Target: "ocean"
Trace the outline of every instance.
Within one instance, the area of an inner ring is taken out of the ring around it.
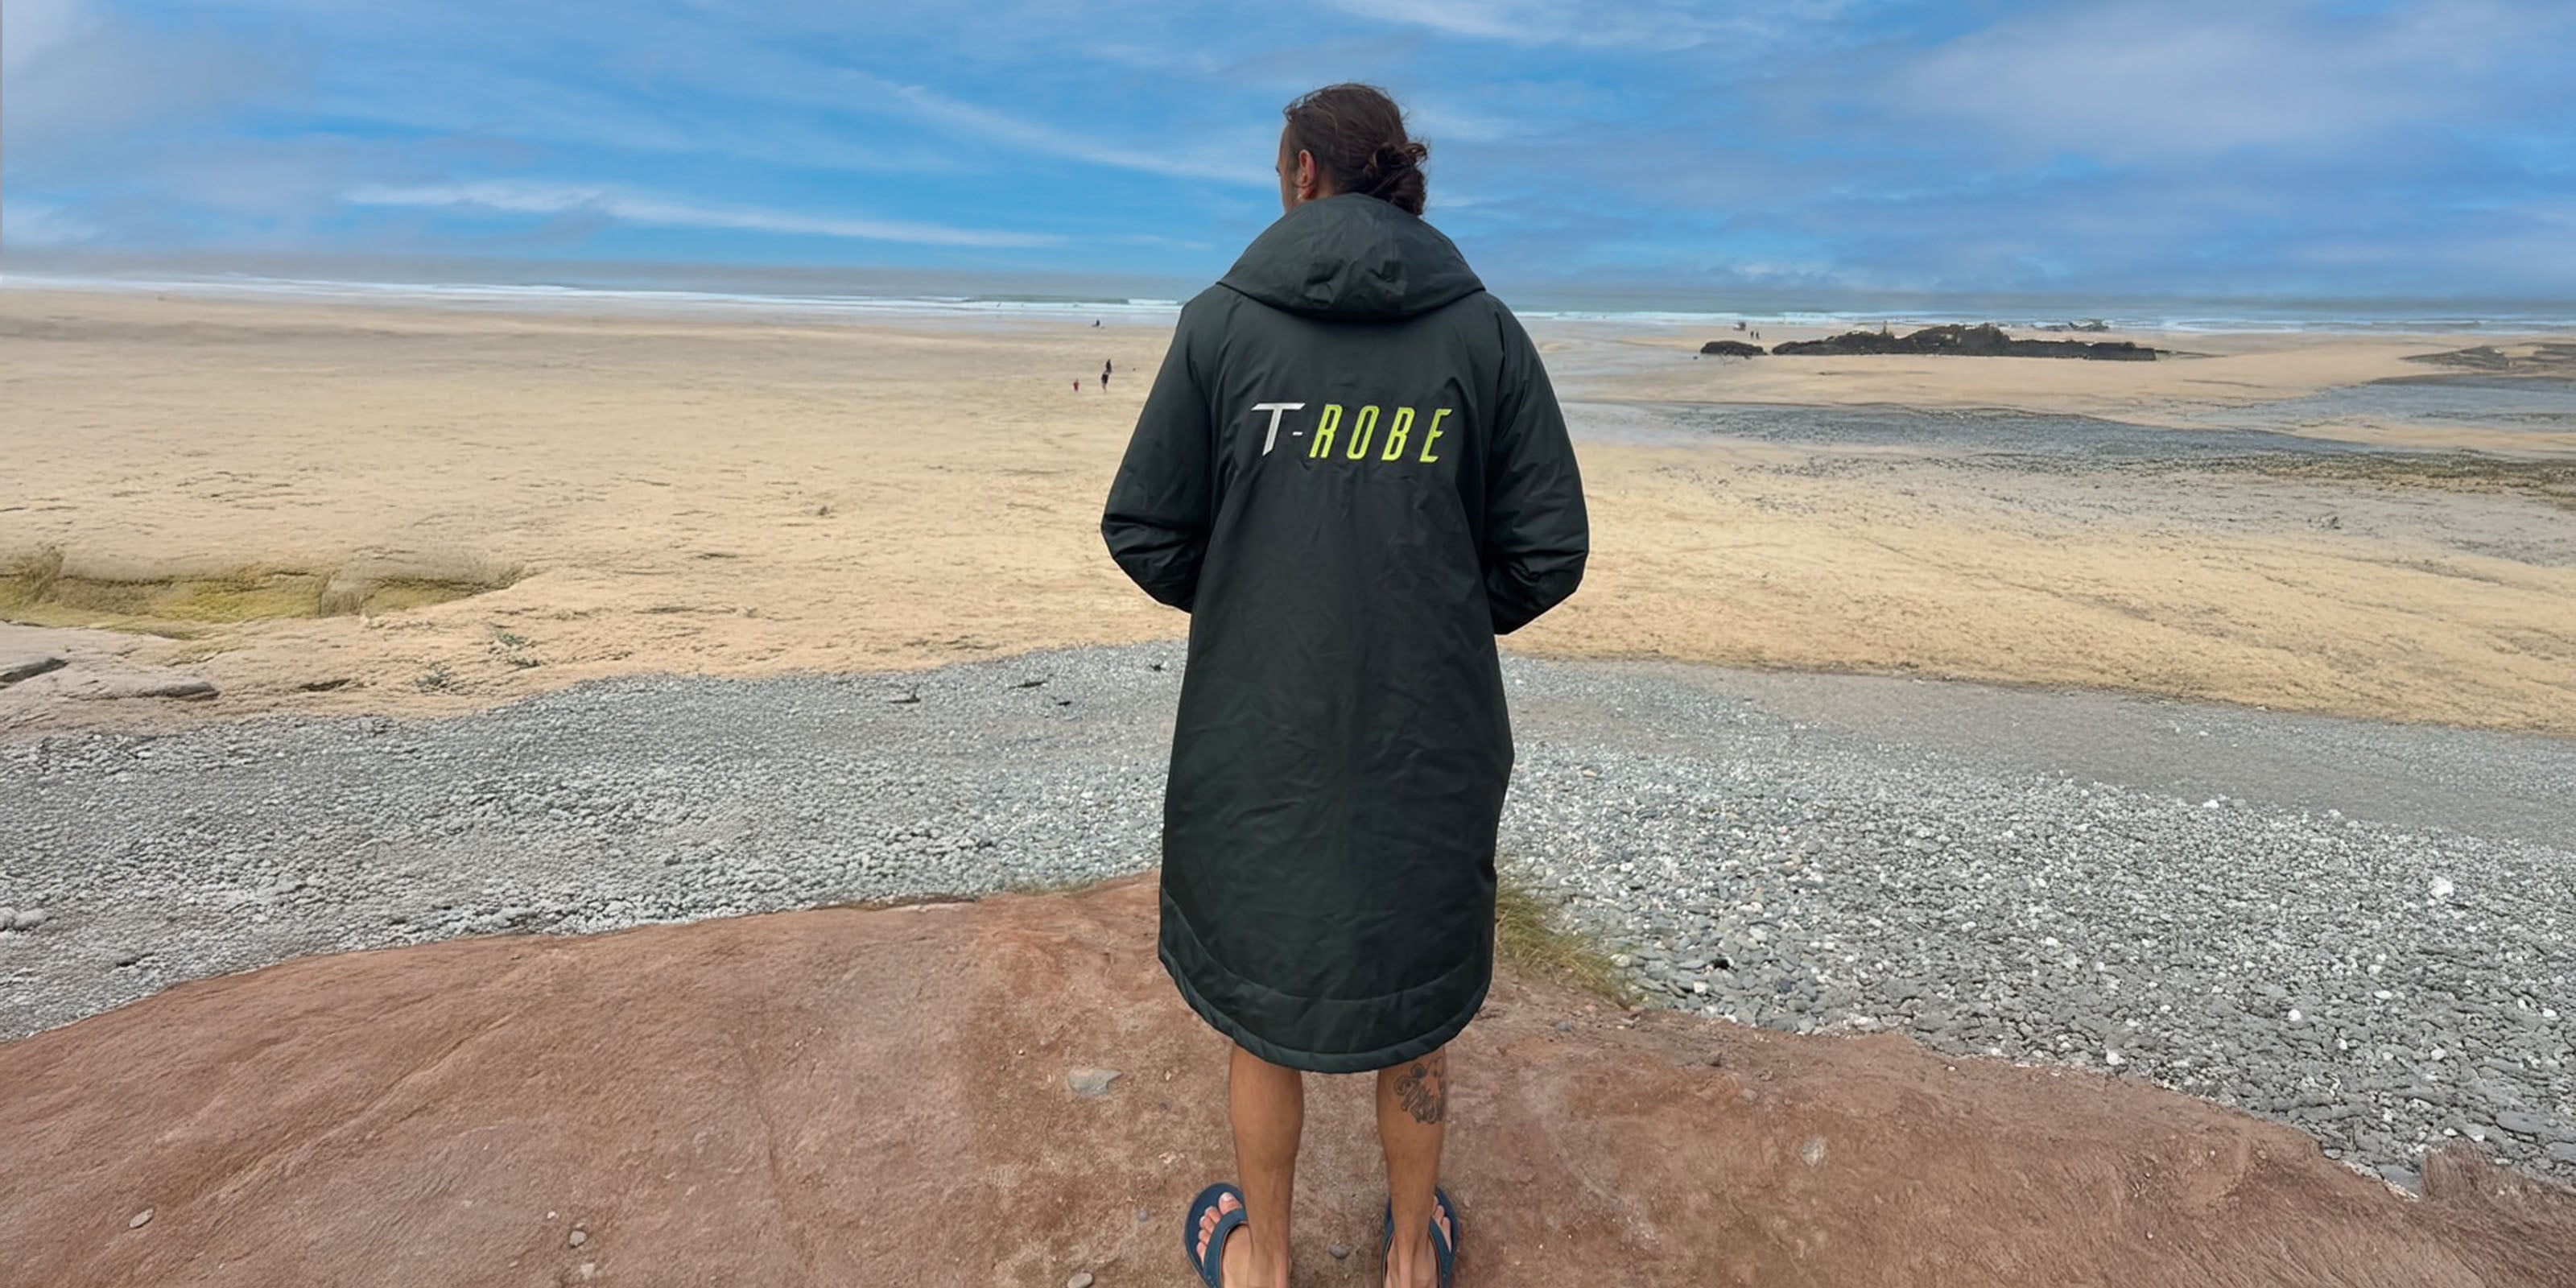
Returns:
[[[335,301],[578,310],[679,310],[803,316],[923,315],[1053,317],[1167,324],[1185,298],[1206,283],[1181,280],[901,270],[798,269],[722,266],[520,264],[508,261],[366,261],[330,264],[331,272],[218,269],[203,266],[119,269],[92,267],[0,274],[0,289],[71,289]],[[2110,330],[2174,333],[2359,332],[2532,334],[2576,331],[2576,301],[2331,299],[2160,299],[2107,296],[1798,294],[1771,289],[1626,288],[1499,282],[1491,285],[1524,319],[1712,329],[1731,334],[1735,327],[1828,330],[1990,322],[2015,330],[2061,330],[2097,324]]]

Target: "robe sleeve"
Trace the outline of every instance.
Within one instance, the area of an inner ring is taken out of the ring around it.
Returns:
[[[1484,577],[1495,634],[1510,634],[1572,595],[1581,580],[1589,549],[1588,521],[1579,472],[1564,419],[1535,346],[1518,322],[1505,314],[1499,414],[1488,456]]]
[[[1196,368],[1190,338],[1196,330],[1186,309],[1152,386],[1108,498],[1101,529],[1111,555],[1136,584],[1157,601],[1187,611],[1193,606],[1213,513],[1213,421],[1201,372]]]

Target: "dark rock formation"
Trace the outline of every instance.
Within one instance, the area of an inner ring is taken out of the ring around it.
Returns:
[[[1705,343],[1699,352],[1703,355],[1712,356],[1751,357],[1764,355],[1766,351],[1763,346],[1742,341],[1726,340],[1716,340]]]
[[[1972,326],[1948,324],[1929,327],[1901,336],[1885,332],[1852,331],[1823,340],[1781,343],[1773,348],[1774,355],[1836,356],[1872,354],[1941,354],[1971,356],[2047,357],[2142,361],[2154,359],[2159,351],[2129,341],[2101,342],[2014,339],[1992,324]]]
[[[2481,345],[2443,353],[2408,355],[2409,361],[2487,374],[2562,379],[2576,378],[2576,342],[2540,342],[2503,348],[2492,345]]]

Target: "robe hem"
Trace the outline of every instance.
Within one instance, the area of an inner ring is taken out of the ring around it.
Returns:
[[[1464,1006],[1453,1017],[1421,1035],[1364,1052],[1314,1052],[1288,1047],[1257,1035],[1200,993],[1176,961],[1168,939],[1158,935],[1158,957],[1187,1004],[1211,1027],[1257,1057],[1267,1062],[1308,1072],[1332,1074],[1375,1071],[1420,1058],[1440,1049],[1462,1032],[1480,1010],[1491,988],[1492,972],[1490,966]]]

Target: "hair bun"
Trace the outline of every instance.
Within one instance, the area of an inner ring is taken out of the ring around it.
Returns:
[[[1401,109],[1381,89],[1357,84],[1335,84],[1310,92],[1288,105],[1282,149],[1310,151],[1321,173],[1329,175],[1336,191],[1380,198],[1417,217],[1423,209],[1426,181],[1421,167],[1430,152],[1424,144],[1408,139]]]

